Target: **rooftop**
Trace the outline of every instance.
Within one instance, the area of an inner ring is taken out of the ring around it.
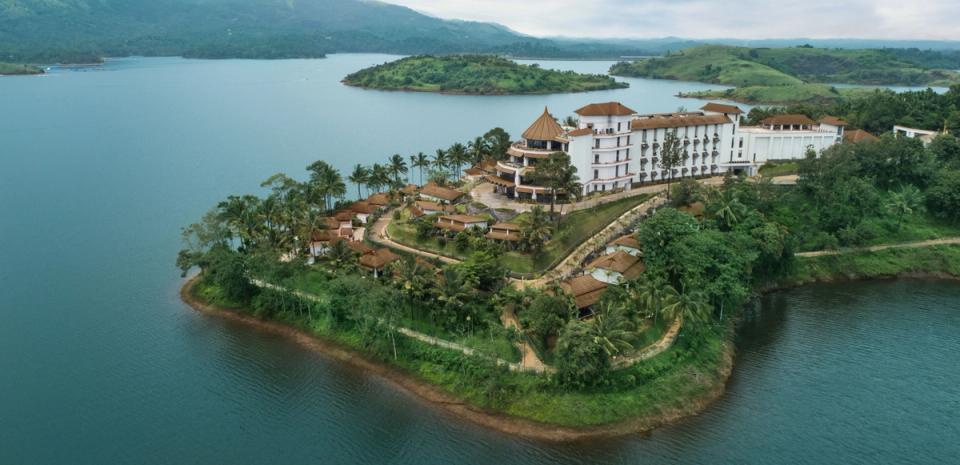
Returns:
[[[843,137],[845,141],[855,143],[878,140],[878,137],[864,130],[860,129],[851,130],[845,131]]]
[[[827,115],[819,119],[819,123],[842,127],[847,125],[846,121],[840,118],[832,116]]]
[[[618,102],[608,102],[604,103],[595,103],[587,105],[575,111],[578,115],[585,116],[627,116],[635,114],[635,111]]]
[[[622,250],[617,250],[616,252],[599,257],[586,266],[586,269],[590,270],[598,268],[624,274],[641,260],[640,259]]]
[[[762,120],[760,124],[765,125],[775,126],[782,125],[805,125],[809,126],[817,123],[805,115],[801,114],[785,114],[783,115],[775,115]]]
[[[634,131],[646,129],[652,129],[673,128],[717,124],[729,124],[733,122],[725,115],[705,115],[698,113],[685,113],[683,114],[657,115],[641,117],[633,120],[631,126]]]
[[[588,275],[584,275],[563,281],[559,284],[563,290],[574,297],[578,309],[582,309],[597,303],[608,285]]]
[[[725,113],[734,114],[740,114],[744,112],[738,107],[734,105],[723,104],[715,103],[711,102],[701,107],[701,110],[709,112]]]
[[[377,270],[381,269],[388,264],[401,258],[398,255],[386,248],[382,248],[365,254],[360,257],[359,264],[364,267]]]
[[[563,129],[553,116],[549,112],[545,106],[544,111],[522,135],[523,138],[529,140],[537,140],[546,141],[553,140],[563,135]]]
[[[454,189],[439,186],[432,182],[423,186],[420,190],[421,195],[424,195],[452,202],[464,195],[463,193]]]

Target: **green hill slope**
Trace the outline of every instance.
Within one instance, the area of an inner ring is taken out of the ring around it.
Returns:
[[[476,55],[437,56],[414,56],[364,69],[346,76],[343,82],[349,85],[378,89],[479,94],[525,94],[587,91],[627,87],[626,83],[618,82],[609,76],[584,74],[543,69],[535,65],[520,65],[513,61],[499,57]]]

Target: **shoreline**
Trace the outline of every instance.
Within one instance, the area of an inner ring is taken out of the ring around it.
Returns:
[[[285,336],[299,345],[329,358],[376,375],[404,391],[438,408],[446,414],[507,435],[546,442],[573,442],[591,439],[611,438],[635,434],[644,434],[702,412],[725,393],[727,382],[733,370],[735,350],[731,339],[725,352],[717,383],[702,396],[691,400],[682,408],[665,411],[661,415],[640,417],[610,424],[584,428],[575,428],[541,423],[473,406],[433,385],[400,369],[372,359],[365,354],[284,323],[260,319],[239,311],[203,302],[191,293],[199,275],[187,280],[180,289],[181,300],[199,313],[240,323],[271,333]]]
[[[644,434],[701,413],[724,394],[733,369],[736,350],[734,342],[739,318],[729,320],[724,341],[725,347],[716,373],[717,377],[703,394],[686,400],[682,407],[662,410],[657,414],[650,414],[606,424],[579,428],[547,424],[473,406],[432,384],[389,364],[375,360],[356,350],[281,322],[264,320],[238,311],[202,302],[191,292],[198,279],[199,274],[186,281],[180,290],[182,300],[200,313],[246,324],[262,330],[287,336],[300,345],[323,355],[377,375],[403,390],[437,407],[446,414],[507,435],[546,442],[573,442],[590,439],[611,438],[636,434]],[[789,277],[754,289],[758,295],[790,289],[810,284],[868,280],[901,279],[936,279],[960,282],[960,274],[951,268],[944,268],[928,262],[917,268],[890,272],[872,272],[855,268],[823,274],[811,274]],[[800,259],[812,267],[816,261],[844,255]],[[853,255],[885,253],[865,251]],[[923,248],[910,250],[931,250]]]
[[[601,91],[626,89],[630,87],[629,82],[627,86],[616,86],[604,88],[577,90],[538,92],[510,93],[509,92],[499,93],[473,93],[461,91],[436,91],[412,88],[379,88],[366,86],[359,84],[349,83],[345,79],[340,81],[344,86],[371,91],[396,92],[405,92],[422,93],[443,95],[464,96],[497,97],[543,95],[572,94],[576,94]]]

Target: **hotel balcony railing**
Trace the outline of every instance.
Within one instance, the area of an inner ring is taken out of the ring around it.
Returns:
[[[719,156],[719,151],[715,150],[714,149],[711,153],[711,156],[715,157]]]
[[[684,138],[683,143],[684,147],[685,146],[690,144],[690,140],[686,138]]]
[[[700,139],[696,138],[694,140],[693,138],[693,143],[695,146],[699,144],[700,143]]]

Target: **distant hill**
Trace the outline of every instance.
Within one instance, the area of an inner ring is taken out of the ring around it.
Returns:
[[[375,52],[408,54],[489,53],[543,57],[614,57],[648,53],[634,47],[612,44],[595,44],[581,51],[576,43],[560,42],[524,36],[499,25],[488,23],[444,20],[422,14],[405,7],[365,0],[0,0],[0,60],[20,63],[91,62],[103,56],[166,55],[212,58],[270,58],[319,57],[331,52]]]
[[[349,85],[376,89],[492,95],[503,94],[535,94],[589,91],[629,87],[627,83],[618,82],[609,76],[543,69],[536,65],[521,65],[511,60],[495,56],[477,55],[449,55],[445,56],[414,56],[367,68],[346,76],[343,82]]]
[[[673,53],[665,57],[618,63],[610,69],[612,75],[697,81],[734,86],[772,86],[795,85],[803,83],[841,83],[875,85],[923,85],[946,86],[960,81],[954,69],[960,69],[960,57],[941,53],[904,49],[899,50],[885,49],[862,50],[844,49],[821,49],[809,47],[777,48],[751,48],[709,45],[703,45]]]

